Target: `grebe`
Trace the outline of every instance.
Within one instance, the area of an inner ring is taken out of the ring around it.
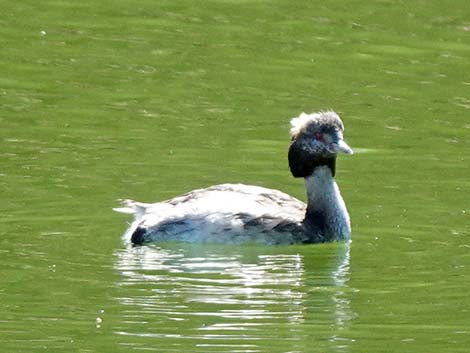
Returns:
[[[332,111],[307,114],[303,113],[291,120],[291,141],[288,153],[289,167],[293,176],[304,178],[308,200],[306,204],[293,197],[276,190],[240,184],[222,184],[203,189],[198,189],[166,201],[150,204],[127,200],[123,201],[123,205],[114,211],[133,214],[135,219],[123,236],[125,240],[137,244],[166,241],[233,243],[252,242],[271,244],[317,243],[348,239],[350,235],[350,221],[346,207],[334,178],[336,157],[338,153],[353,154],[352,150],[343,139],[344,126],[339,116]]]

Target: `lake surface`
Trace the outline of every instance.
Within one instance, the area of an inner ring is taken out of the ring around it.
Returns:
[[[467,1],[203,1],[29,1],[1,2],[0,55],[0,253],[2,259],[0,293],[0,352],[305,352],[467,352],[470,344],[470,163],[470,12]],[[342,117],[346,127],[345,138],[356,154],[339,158],[336,176],[352,218],[352,243],[299,246],[242,246],[165,244],[130,248],[120,240],[129,219],[111,211],[121,197],[156,202],[196,188],[224,182],[239,182],[275,188],[305,200],[302,181],[291,177],[287,167],[288,120],[303,111],[309,112],[334,108]]]

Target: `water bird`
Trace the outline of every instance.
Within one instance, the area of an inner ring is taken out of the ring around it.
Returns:
[[[164,201],[150,204],[129,200],[124,200],[121,207],[113,210],[123,213],[133,214],[134,220],[122,237],[134,244],[169,241],[238,244],[244,242],[251,242],[267,244],[318,243],[349,239],[351,230],[349,214],[334,178],[336,169],[336,158],[338,153],[353,154],[352,150],[345,141],[343,137],[344,126],[339,116],[334,111],[323,111],[310,114],[303,113],[291,120],[291,140],[288,152],[289,169],[295,178],[304,178],[308,202],[305,203],[283,192],[258,186],[238,184],[223,184],[191,191],[183,195]]]

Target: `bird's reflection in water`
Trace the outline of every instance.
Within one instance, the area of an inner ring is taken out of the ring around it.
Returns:
[[[256,247],[248,246],[236,247],[176,244],[167,244],[158,246],[131,247],[118,251],[115,266],[120,274],[119,289],[122,312],[118,334],[134,339],[124,344],[136,345],[143,349],[154,344],[163,345],[169,349],[183,346],[202,353],[209,349],[221,352],[250,351],[264,352],[289,351],[304,351],[312,339],[318,339],[324,345],[344,345],[341,331],[351,318],[347,282],[349,278],[349,246],[344,244],[326,247]],[[138,342],[137,337],[151,341]],[[273,347],[273,337],[276,343]]]

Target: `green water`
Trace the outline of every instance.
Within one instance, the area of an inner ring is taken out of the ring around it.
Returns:
[[[467,352],[470,344],[470,208],[469,204],[470,106],[470,14],[467,1],[203,1],[27,1],[0,1],[0,209],[0,352],[8,352],[322,352]],[[289,175],[286,159],[288,120],[301,112],[333,108],[344,118],[346,139],[357,154],[338,159],[337,179],[349,209],[353,225],[352,244],[278,247],[245,246],[235,247],[174,244],[129,248],[119,239],[129,220],[111,211],[120,197],[155,202],[195,188],[225,182],[241,182],[279,189],[303,199],[303,184]]]

